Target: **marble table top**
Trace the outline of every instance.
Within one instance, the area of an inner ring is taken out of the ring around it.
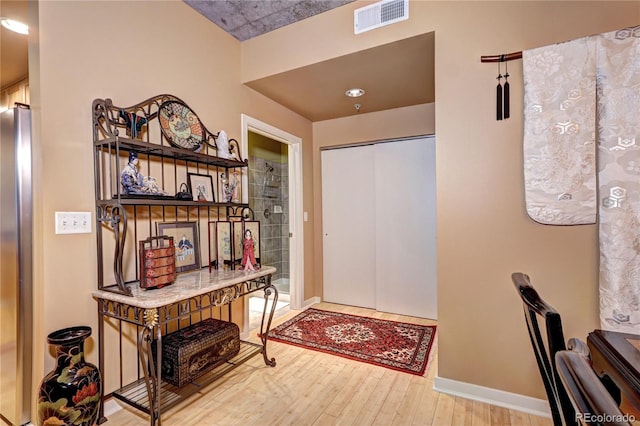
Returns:
[[[276,267],[268,266],[263,266],[259,271],[221,270],[213,270],[209,272],[208,267],[197,271],[178,274],[175,282],[160,289],[141,289],[137,282],[127,286],[132,290],[133,297],[102,290],[92,291],[93,298],[118,302],[132,306],[147,309],[156,308],[178,302],[216,290],[269,275],[273,275],[276,271]]]

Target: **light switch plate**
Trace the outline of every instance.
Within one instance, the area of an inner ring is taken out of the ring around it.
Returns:
[[[69,234],[90,233],[92,232],[91,221],[91,212],[55,212],[55,234]]]

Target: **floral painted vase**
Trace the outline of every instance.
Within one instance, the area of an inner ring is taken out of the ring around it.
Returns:
[[[91,426],[96,424],[101,393],[101,379],[100,370],[94,365],[84,361],[84,340],[91,335],[91,328],[87,326],[77,326],[56,331],[49,334],[47,340],[49,344],[55,345],[57,361],[55,369],[45,376],[41,383],[38,400],[38,426],[76,425]]]

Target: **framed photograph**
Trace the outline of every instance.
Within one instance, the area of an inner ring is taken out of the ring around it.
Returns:
[[[246,232],[250,231],[250,237],[253,241],[253,249],[252,254],[254,258],[250,260],[255,264],[260,265],[260,221],[235,221],[231,222],[233,230],[233,249],[234,257],[233,262],[234,266],[242,267],[244,259],[244,241]],[[248,253],[248,257],[252,255]]]
[[[224,269],[227,264],[230,268],[232,264],[231,235],[231,222],[225,221],[209,221],[209,271],[212,267],[216,269]]]
[[[208,202],[215,202],[215,199],[213,187],[213,178],[209,175],[205,175],[190,173],[188,173],[188,179],[190,191],[193,197],[193,201]]]
[[[157,232],[159,236],[170,236],[174,238],[175,256],[175,266],[177,272],[183,272],[200,268],[200,249],[197,222],[157,222]]]

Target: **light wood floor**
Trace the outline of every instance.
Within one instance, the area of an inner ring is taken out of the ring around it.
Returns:
[[[359,425],[470,425],[531,426],[553,424],[549,419],[444,394],[432,390],[437,368],[437,334],[432,356],[424,378],[277,342],[268,342],[268,356],[276,358],[277,366],[273,368],[265,366],[261,356],[257,356],[181,404],[161,414],[164,426],[263,425]],[[317,308],[400,321],[435,325],[434,321],[377,312],[370,310],[320,302]],[[111,415],[105,425],[149,425],[148,416],[122,403],[123,409]],[[295,315],[295,310],[276,320],[277,324]],[[257,341],[254,331],[250,339]]]

